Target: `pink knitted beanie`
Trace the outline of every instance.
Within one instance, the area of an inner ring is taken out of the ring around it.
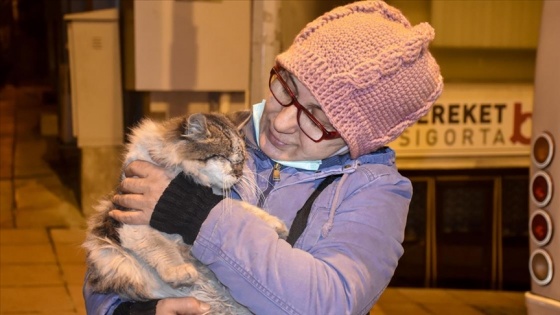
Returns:
[[[434,29],[426,22],[413,27],[400,11],[380,1],[361,1],[334,9],[308,24],[297,36],[288,50],[277,56],[276,61],[292,74],[310,90],[324,110],[334,127],[339,131],[349,147],[352,158],[372,152],[394,140],[407,128],[427,113],[442,91],[443,82],[438,65],[427,49],[434,36]]]

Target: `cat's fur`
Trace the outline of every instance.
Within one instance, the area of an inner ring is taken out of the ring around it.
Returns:
[[[220,283],[209,269],[190,255],[190,246],[184,244],[180,236],[160,232],[146,225],[130,225],[119,223],[108,216],[108,211],[117,207],[108,198],[101,201],[97,208],[97,213],[88,220],[88,232],[83,246],[87,252],[87,260],[89,271],[88,281],[96,292],[114,292],[127,300],[142,300],[192,296],[211,304],[210,314],[251,314],[248,310],[234,301],[225,287]],[[220,114],[195,114],[189,117],[176,118],[163,122],[145,120],[132,130],[127,147],[124,165],[136,160],[146,160],[166,168],[172,176],[190,176],[198,183],[212,188],[214,193],[221,194],[225,192],[241,178],[245,159],[245,147],[243,138],[231,120]],[[256,207],[243,203],[245,210],[252,212],[276,229],[281,238],[287,237],[287,230],[283,222]],[[247,116],[237,116],[238,121],[246,120]]]

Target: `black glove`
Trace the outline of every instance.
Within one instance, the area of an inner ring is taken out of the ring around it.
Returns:
[[[159,300],[152,300],[144,302],[123,302],[114,310],[113,315],[155,315],[156,311],[156,306]]]
[[[210,210],[216,206],[224,197],[216,195],[213,193],[211,188],[203,186],[194,182],[191,178],[180,173],[176,178],[172,180],[158,201],[156,205],[150,221],[150,226],[160,231],[171,234],[180,234],[186,244],[192,245],[198,234],[202,224],[209,214]]]

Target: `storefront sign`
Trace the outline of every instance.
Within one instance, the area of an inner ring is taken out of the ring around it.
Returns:
[[[405,130],[401,136],[390,145],[400,157],[470,156],[510,156],[529,155],[530,149],[531,121],[533,98],[533,85],[517,84],[510,85],[500,84],[477,85],[469,84],[447,84],[442,95],[436,102],[430,112],[414,125]]]

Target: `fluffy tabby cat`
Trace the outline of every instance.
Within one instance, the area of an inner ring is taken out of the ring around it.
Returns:
[[[184,243],[179,235],[167,234],[156,230],[146,225],[129,225],[120,223],[108,216],[108,211],[117,207],[108,198],[101,201],[88,223],[88,232],[83,246],[87,252],[87,261],[90,273],[88,279],[89,283],[96,292],[114,292],[128,300],[142,300],[192,296],[211,305],[210,314],[251,314],[248,310],[234,301],[225,287],[219,282],[211,271],[190,255],[190,247]],[[195,114],[189,117],[181,117],[162,122],[145,120],[132,130],[129,140],[124,165],[136,160],[147,160],[164,167],[174,176],[182,173],[193,178],[199,184],[211,187],[216,194],[222,194],[241,179],[245,157],[245,143],[236,125],[222,114]],[[260,209],[244,203],[246,210],[254,213],[273,227],[284,239],[287,235],[287,230],[283,222]],[[249,117],[249,113],[237,115],[235,120],[241,125]]]

